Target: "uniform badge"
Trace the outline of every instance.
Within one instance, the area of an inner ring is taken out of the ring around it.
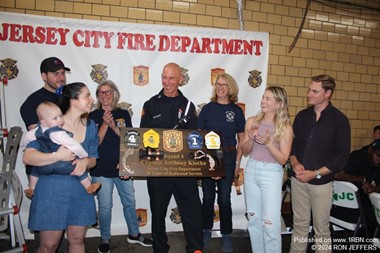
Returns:
[[[212,131],[205,135],[205,141],[207,149],[220,149],[221,142],[220,137],[219,135]]]
[[[216,69],[211,69],[211,84],[213,87],[216,81],[217,76],[221,74],[225,73],[225,69],[219,68],[214,68]]]
[[[10,58],[5,58],[7,59],[0,60],[0,77],[4,80],[10,80],[16,78],[19,72],[17,65],[16,66],[17,61]]]
[[[188,84],[190,78],[188,74],[188,69],[186,69],[182,67],[181,68],[181,73],[184,79],[182,83],[178,86],[184,86]]]
[[[151,129],[147,131],[143,134],[143,143],[145,148],[148,147],[154,148],[158,148],[159,146],[160,141],[160,137],[158,133],[152,129]]]
[[[171,211],[172,211],[170,215],[170,218],[172,222],[176,224],[180,224],[181,222],[181,217],[177,206],[176,208],[172,208]]]
[[[134,130],[130,130],[128,131],[127,131],[124,138],[125,146],[128,147],[139,147],[141,140],[140,133]]]
[[[139,86],[143,86],[149,83],[149,67],[147,66],[143,66],[139,65],[141,66],[134,66],[133,69],[133,82],[134,84]]]
[[[125,119],[124,118],[120,118],[115,120],[116,122],[116,126],[120,128],[122,127],[126,127]]]
[[[249,75],[248,81],[249,85],[253,88],[255,88],[259,87],[262,83],[262,81],[261,72],[257,70],[251,70],[253,71],[249,71],[250,77]]]
[[[187,139],[187,144],[189,149],[202,149],[203,147],[203,137],[197,132],[195,131],[188,134]]]
[[[182,133],[181,131],[173,130],[166,130],[168,131],[163,131],[163,149],[169,152],[178,152],[182,150],[183,148],[183,142]]]
[[[145,226],[147,223],[147,209],[143,208],[140,208],[136,209],[136,210],[138,226],[141,227]]]
[[[90,74],[91,79],[95,82],[99,84],[100,83],[108,78],[108,74],[106,70],[107,68],[108,67],[102,64],[93,64],[95,65],[91,65],[92,69],[91,73]]]

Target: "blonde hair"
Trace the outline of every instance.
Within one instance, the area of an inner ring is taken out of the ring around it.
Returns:
[[[276,142],[279,142],[280,140],[283,136],[285,132],[287,125],[291,125],[290,116],[288,110],[288,100],[286,91],[282,88],[277,86],[271,86],[266,88],[266,91],[270,91],[274,96],[274,98],[277,103],[278,107],[277,107],[274,119],[275,128],[273,137]],[[258,124],[262,121],[265,115],[265,113],[264,113],[260,110],[255,119],[255,122]]]
[[[120,93],[116,84],[111,80],[107,80],[103,81],[97,86],[96,93],[97,102],[95,107],[98,109],[102,108],[102,105],[100,101],[98,93],[101,87],[104,86],[108,86],[112,89],[113,93],[112,92],[113,98],[112,105],[112,109],[118,108],[118,104],[120,97]]]
[[[225,80],[227,82],[229,90],[229,96],[228,94],[229,100],[229,101],[234,103],[238,101],[238,97],[239,89],[237,84],[234,78],[230,75],[226,73],[222,73],[217,75],[213,84],[212,96],[210,100],[213,102],[216,102],[217,100],[216,87],[216,83],[217,83],[219,78],[221,78]]]

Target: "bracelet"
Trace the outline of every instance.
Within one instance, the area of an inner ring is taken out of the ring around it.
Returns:
[[[57,162],[56,153],[57,152],[52,152],[54,160],[54,162]]]
[[[240,162],[236,161],[235,165],[236,163],[236,165],[240,165]]]

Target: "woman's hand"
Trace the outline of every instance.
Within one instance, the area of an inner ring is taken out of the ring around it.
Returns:
[[[263,145],[269,145],[271,141],[271,139],[270,134],[268,129],[267,128],[265,135],[263,136],[256,133],[254,136],[254,138],[255,142],[256,142]]]
[[[249,139],[251,140],[255,140],[257,135],[258,135],[258,126],[259,125],[255,124],[247,131]]]
[[[71,161],[75,159],[75,154],[65,147],[61,145],[57,151],[55,152],[54,156],[57,162],[58,161]]]
[[[114,125],[114,121],[111,111],[104,111],[103,118],[102,116],[103,122],[104,123],[108,126],[111,126],[112,122]]]
[[[105,124],[109,127],[119,136],[120,136],[120,131],[119,127],[116,126],[113,116],[111,112],[112,111],[105,111],[103,115],[103,124]]]
[[[74,160],[72,164],[76,166],[75,167],[73,171],[70,175],[73,176],[79,176],[83,175],[87,168],[87,158],[83,158],[85,159],[78,159]]]

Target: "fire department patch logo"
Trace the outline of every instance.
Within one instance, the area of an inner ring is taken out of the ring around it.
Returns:
[[[134,84],[139,86],[143,86],[149,83],[149,67],[147,66],[143,66],[139,65],[141,66],[134,66],[133,69],[133,82]]]
[[[182,223],[181,222],[181,217],[177,206],[176,208],[172,208],[171,211],[172,211],[170,215],[170,219],[173,223],[178,224]]]
[[[137,210],[136,208],[137,220],[139,227],[142,227],[146,225],[147,223],[147,209],[142,208],[138,208]]]
[[[7,80],[10,80],[16,78],[19,72],[17,65],[16,66],[17,61],[10,58],[5,58],[7,59],[0,60],[0,77],[2,78],[6,77]]]
[[[163,131],[163,147],[166,151],[171,152],[178,152],[182,150],[183,148],[183,142],[182,133],[181,131],[173,130],[166,130],[168,131]]]
[[[186,69],[182,67],[181,68],[181,73],[184,79],[183,82],[178,86],[183,86],[187,85],[190,79],[189,75],[188,74],[188,69]]]
[[[93,64],[95,65],[91,65],[92,69],[91,73],[90,74],[91,79],[95,82],[99,84],[100,83],[108,78],[108,74],[106,70],[107,68],[107,66],[100,64]]]
[[[250,77],[249,75],[248,81],[249,85],[253,88],[256,88],[260,86],[262,82],[261,72],[257,70],[251,70],[253,71],[249,71]]]
[[[213,219],[215,223],[216,222],[220,221],[219,207],[218,205],[214,205],[214,215]]]
[[[244,116],[245,114],[245,107],[246,107],[245,103],[243,103],[237,102],[239,103],[235,103],[242,109]]]
[[[216,69],[211,69],[211,85],[213,86],[215,84],[217,75],[219,75],[225,73],[225,69],[219,68],[214,68]]]

